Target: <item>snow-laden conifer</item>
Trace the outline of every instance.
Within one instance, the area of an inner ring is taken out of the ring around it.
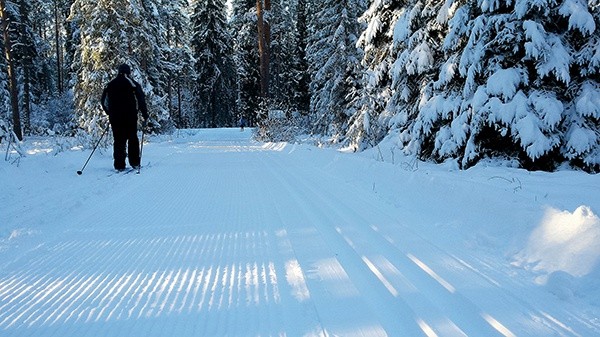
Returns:
[[[376,113],[380,130],[393,130],[405,152],[438,161],[456,157],[465,168],[486,156],[505,156],[519,160],[524,167],[551,169],[566,159],[579,166],[592,167],[598,164],[598,87],[598,3],[574,0],[554,1],[480,1],[472,2],[449,0],[442,2],[413,1],[399,6],[382,0],[374,2],[364,16],[370,24],[361,37],[366,54],[365,61],[373,74],[366,86],[372,85],[372,91],[388,95],[379,95],[387,104]],[[390,17],[393,22],[393,30],[385,25]]]
[[[564,139],[561,145],[561,154],[574,164],[586,168],[600,168],[600,162],[600,9],[600,3],[596,0],[588,1],[566,0],[559,6],[559,16],[564,21],[568,21],[569,30],[563,35],[570,49],[572,61],[571,68],[572,78],[565,96],[565,103],[566,115],[564,129]]]
[[[175,126],[180,128],[189,126],[189,113],[192,109],[191,102],[191,89],[194,77],[193,58],[192,51],[190,45],[190,34],[182,33],[191,31],[188,9],[189,4],[187,0],[177,0],[173,1],[162,1],[161,5],[158,9],[160,12],[162,37],[166,44],[163,50],[163,59],[164,57],[163,70],[166,96],[170,120]]]
[[[194,106],[196,119],[194,126],[213,127],[233,122],[234,95],[232,89],[234,72],[232,56],[232,39],[227,28],[226,0],[199,0],[192,3],[193,9],[191,18],[192,30],[191,44],[196,62],[195,66],[196,82],[194,93],[195,102]]]
[[[76,0],[71,8],[70,20],[74,24],[76,40],[75,57],[72,67],[77,73],[76,83],[74,84],[75,106],[79,119],[79,124],[85,134],[99,136],[108,123],[107,119],[100,106],[100,96],[104,87],[116,75],[118,64],[128,63],[132,70],[132,76],[141,86],[146,95],[151,118],[162,120],[166,111],[164,102],[158,94],[162,89],[155,89],[153,85],[162,85],[160,78],[160,55],[157,43],[161,41],[157,35],[158,30],[156,6],[141,0],[132,1],[116,0],[93,2],[82,0]]]
[[[255,125],[255,118],[256,114],[259,109],[260,95],[260,77],[258,59],[258,52],[256,18],[255,1],[249,0],[234,0],[232,3],[233,14],[230,23],[234,33],[234,39],[235,51],[234,60],[236,71],[236,83],[235,87],[237,91],[236,100],[236,109],[239,115],[245,117],[251,125]]]
[[[357,11],[361,8],[361,1],[346,0],[344,1],[326,1],[321,4],[321,8],[314,16],[315,20],[307,53],[310,68],[313,75],[310,86],[311,98],[311,109],[313,129],[316,133],[333,136],[343,134],[350,117],[347,112],[351,102],[347,95],[358,84],[356,71],[361,57],[356,45],[359,28]]]
[[[386,116],[386,107],[390,99],[391,89],[390,65],[396,60],[392,42],[394,25],[400,14],[398,8],[400,4],[393,4],[388,0],[374,0],[359,19],[365,26],[357,42],[364,54],[361,63],[362,85],[359,89],[360,94],[353,99],[348,113],[352,113],[347,131],[347,140],[352,147],[359,150],[367,147],[376,145],[390,131],[385,124],[380,122],[380,116]]]
[[[301,98],[299,94],[299,87],[302,75],[300,56],[301,58],[302,54],[298,51],[299,37],[295,14],[297,7],[296,1],[280,0],[272,0],[271,5],[272,8],[269,17],[271,28],[271,66],[270,97],[272,109],[289,110],[297,110],[299,101]]]

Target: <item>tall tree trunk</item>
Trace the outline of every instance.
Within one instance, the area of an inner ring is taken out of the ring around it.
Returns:
[[[25,135],[31,135],[31,88],[31,66],[28,64],[23,67],[23,87],[22,106],[23,108],[22,113],[23,115],[22,122]]]
[[[176,125],[179,129],[184,127],[182,120],[182,102],[181,104],[182,99],[182,95],[181,82],[180,78],[176,78],[177,84],[177,98],[178,96],[177,103],[177,112]]]
[[[62,57],[60,35],[60,27],[59,4],[59,0],[54,0],[55,32],[56,57],[57,75],[57,86],[59,96],[63,93],[63,82],[62,61]]]
[[[307,23],[308,7],[307,0],[298,0],[297,11],[297,20],[296,20],[298,35],[298,50],[300,79],[298,85],[298,100],[297,105],[300,110],[308,113],[310,109],[310,91],[309,87],[310,81],[310,77],[306,55],[307,44],[308,38]]]
[[[17,84],[15,64],[12,52],[12,44],[9,32],[9,20],[5,0],[0,0],[0,16],[1,24],[0,26],[3,32],[5,55],[8,64],[7,71],[8,69],[9,85],[12,111],[13,127],[13,131],[19,140],[23,140],[23,136],[21,126],[19,107],[18,100],[18,89]]]
[[[264,7],[263,4],[263,0],[257,0],[256,5],[258,20],[258,40],[260,63],[261,87],[261,95],[264,100],[269,99],[269,83],[270,51],[270,26],[268,20],[264,20],[264,12],[271,10],[270,0],[264,0]]]
[[[172,70],[167,73],[167,86],[166,90],[167,98],[167,106],[169,114],[171,120],[175,120],[175,113],[173,105],[173,77],[174,75]],[[166,38],[167,46],[171,47],[173,43],[171,37],[171,19],[167,17]],[[172,53],[170,50],[167,55],[167,61],[170,65],[172,61]]]

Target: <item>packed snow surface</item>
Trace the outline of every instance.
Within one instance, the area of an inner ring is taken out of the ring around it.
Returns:
[[[28,154],[19,160],[11,151],[0,165],[0,337],[116,336],[428,336],[600,336],[600,176],[573,171],[529,172],[488,163],[460,172],[450,163],[435,166],[402,157],[390,143],[357,155],[307,144],[254,142],[248,129],[181,130],[170,136],[153,137],[144,145],[142,174],[113,173],[110,149],[96,152],[81,176],[76,175],[90,152],[76,149],[57,151],[56,139],[30,139],[21,146]]]

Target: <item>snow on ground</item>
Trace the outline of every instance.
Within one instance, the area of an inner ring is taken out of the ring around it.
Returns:
[[[48,139],[29,140],[22,146],[30,153],[18,162],[12,159],[0,163],[0,336],[62,336],[393,336],[600,336],[600,198],[600,176],[570,171],[547,173],[481,165],[461,172],[451,166],[420,163],[402,157],[385,145],[358,155],[304,144],[258,143],[238,129],[180,131],[152,139],[144,146],[142,174],[113,174],[110,149],[97,152],[81,176],[76,175],[90,151],[71,150],[57,153]]]

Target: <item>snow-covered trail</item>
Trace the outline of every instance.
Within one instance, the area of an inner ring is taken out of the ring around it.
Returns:
[[[31,201],[37,208],[29,215],[21,215],[23,223],[48,214],[48,223],[41,221],[38,235],[22,250],[9,249],[0,271],[0,336],[146,336],[263,336],[267,335],[396,336],[599,336],[600,322],[548,303],[543,293],[501,271],[500,262],[481,261],[463,251],[436,244],[434,240],[403,222],[403,210],[382,201],[374,192],[351,182],[349,177],[323,168],[332,156],[309,147],[251,142],[248,134],[233,130],[213,130],[144,146],[143,174],[110,175],[110,154],[100,155],[81,178],[74,174],[77,167],[69,167],[69,188],[49,188]],[[64,208],[57,211],[55,200],[62,200]],[[49,168],[49,175],[64,174]]]

